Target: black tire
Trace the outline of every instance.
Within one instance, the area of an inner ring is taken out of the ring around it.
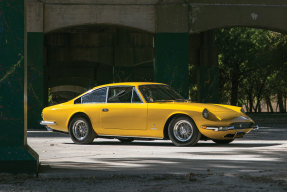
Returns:
[[[225,144],[228,144],[234,141],[234,139],[220,140],[214,140],[216,139],[212,140],[214,142],[218,144],[223,144],[221,145]]]
[[[173,119],[171,121],[168,127],[168,134],[170,139],[173,143],[174,145],[179,146],[190,146],[194,145],[198,142],[201,137],[201,134],[195,124],[191,118],[181,116]]]
[[[117,138],[120,142],[125,143],[130,143],[135,140],[132,138]]]
[[[74,143],[81,144],[88,144],[92,143],[95,137],[96,137],[96,133],[94,131],[90,122],[87,118],[82,116],[78,116],[73,118],[69,126],[69,130],[70,136]]]

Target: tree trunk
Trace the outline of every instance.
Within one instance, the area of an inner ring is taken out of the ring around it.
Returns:
[[[252,91],[251,89],[248,93],[249,109],[249,112],[252,112],[253,110],[253,100],[252,95]]]
[[[273,109],[270,97],[267,97],[265,98],[268,110],[268,113],[270,108],[270,112],[274,113],[273,112]]]
[[[286,95],[282,98],[284,99],[283,104],[284,102],[284,112],[286,112]]]
[[[258,108],[257,112],[261,112],[262,110],[261,105],[261,101],[259,99],[258,104]]]
[[[286,103],[286,94],[284,97],[284,109],[286,113],[286,106],[287,108]]]
[[[277,101],[279,108],[279,112],[282,112],[280,113],[285,112],[284,109],[283,100],[283,96],[281,92],[280,91],[277,95]]]
[[[260,86],[260,88],[259,89],[256,97],[257,101],[256,108],[256,112],[261,112],[261,100],[262,96],[261,98],[262,92],[263,91],[267,78],[267,74],[263,82],[262,83],[261,85],[259,80],[258,83]]]
[[[232,70],[232,74],[231,72],[232,77],[232,81],[231,96],[231,105],[237,105],[238,101],[238,95],[239,79],[239,67],[237,64]]]
[[[257,96],[256,101],[255,112],[261,112],[260,109],[261,107],[260,106],[261,102],[260,104],[260,100]]]

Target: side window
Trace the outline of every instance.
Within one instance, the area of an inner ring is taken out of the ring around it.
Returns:
[[[131,103],[132,94],[133,88],[129,86],[120,87],[118,86],[116,87],[111,87],[109,88],[108,101],[106,102],[111,103]]]
[[[140,98],[135,89],[133,89],[132,98],[132,103],[142,103],[141,99]]]
[[[102,103],[106,101],[106,96],[107,88],[99,88],[101,89],[97,89],[81,97],[82,99],[82,103]]]

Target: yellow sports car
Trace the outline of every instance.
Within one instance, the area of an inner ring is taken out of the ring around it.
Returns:
[[[254,129],[258,129],[253,120],[245,114],[240,107],[227,105],[213,104],[193,103],[185,99],[167,85],[159,83],[138,82],[134,83],[121,83],[109,84],[96,87],[75,98],[65,103],[47,107],[43,109],[41,125],[45,125],[55,131],[65,132],[70,134],[71,138],[75,143],[82,144],[92,143],[95,138],[99,137],[112,138],[116,138],[122,142],[130,142],[136,139],[170,139],[176,146],[186,146],[195,145],[200,139],[205,140],[210,139],[219,144],[227,144],[249,132]]]

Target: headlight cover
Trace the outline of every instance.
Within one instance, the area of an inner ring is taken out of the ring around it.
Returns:
[[[208,119],[209,115],[209,111],[205,108],[202,113],[202,116],[206,119]]]

